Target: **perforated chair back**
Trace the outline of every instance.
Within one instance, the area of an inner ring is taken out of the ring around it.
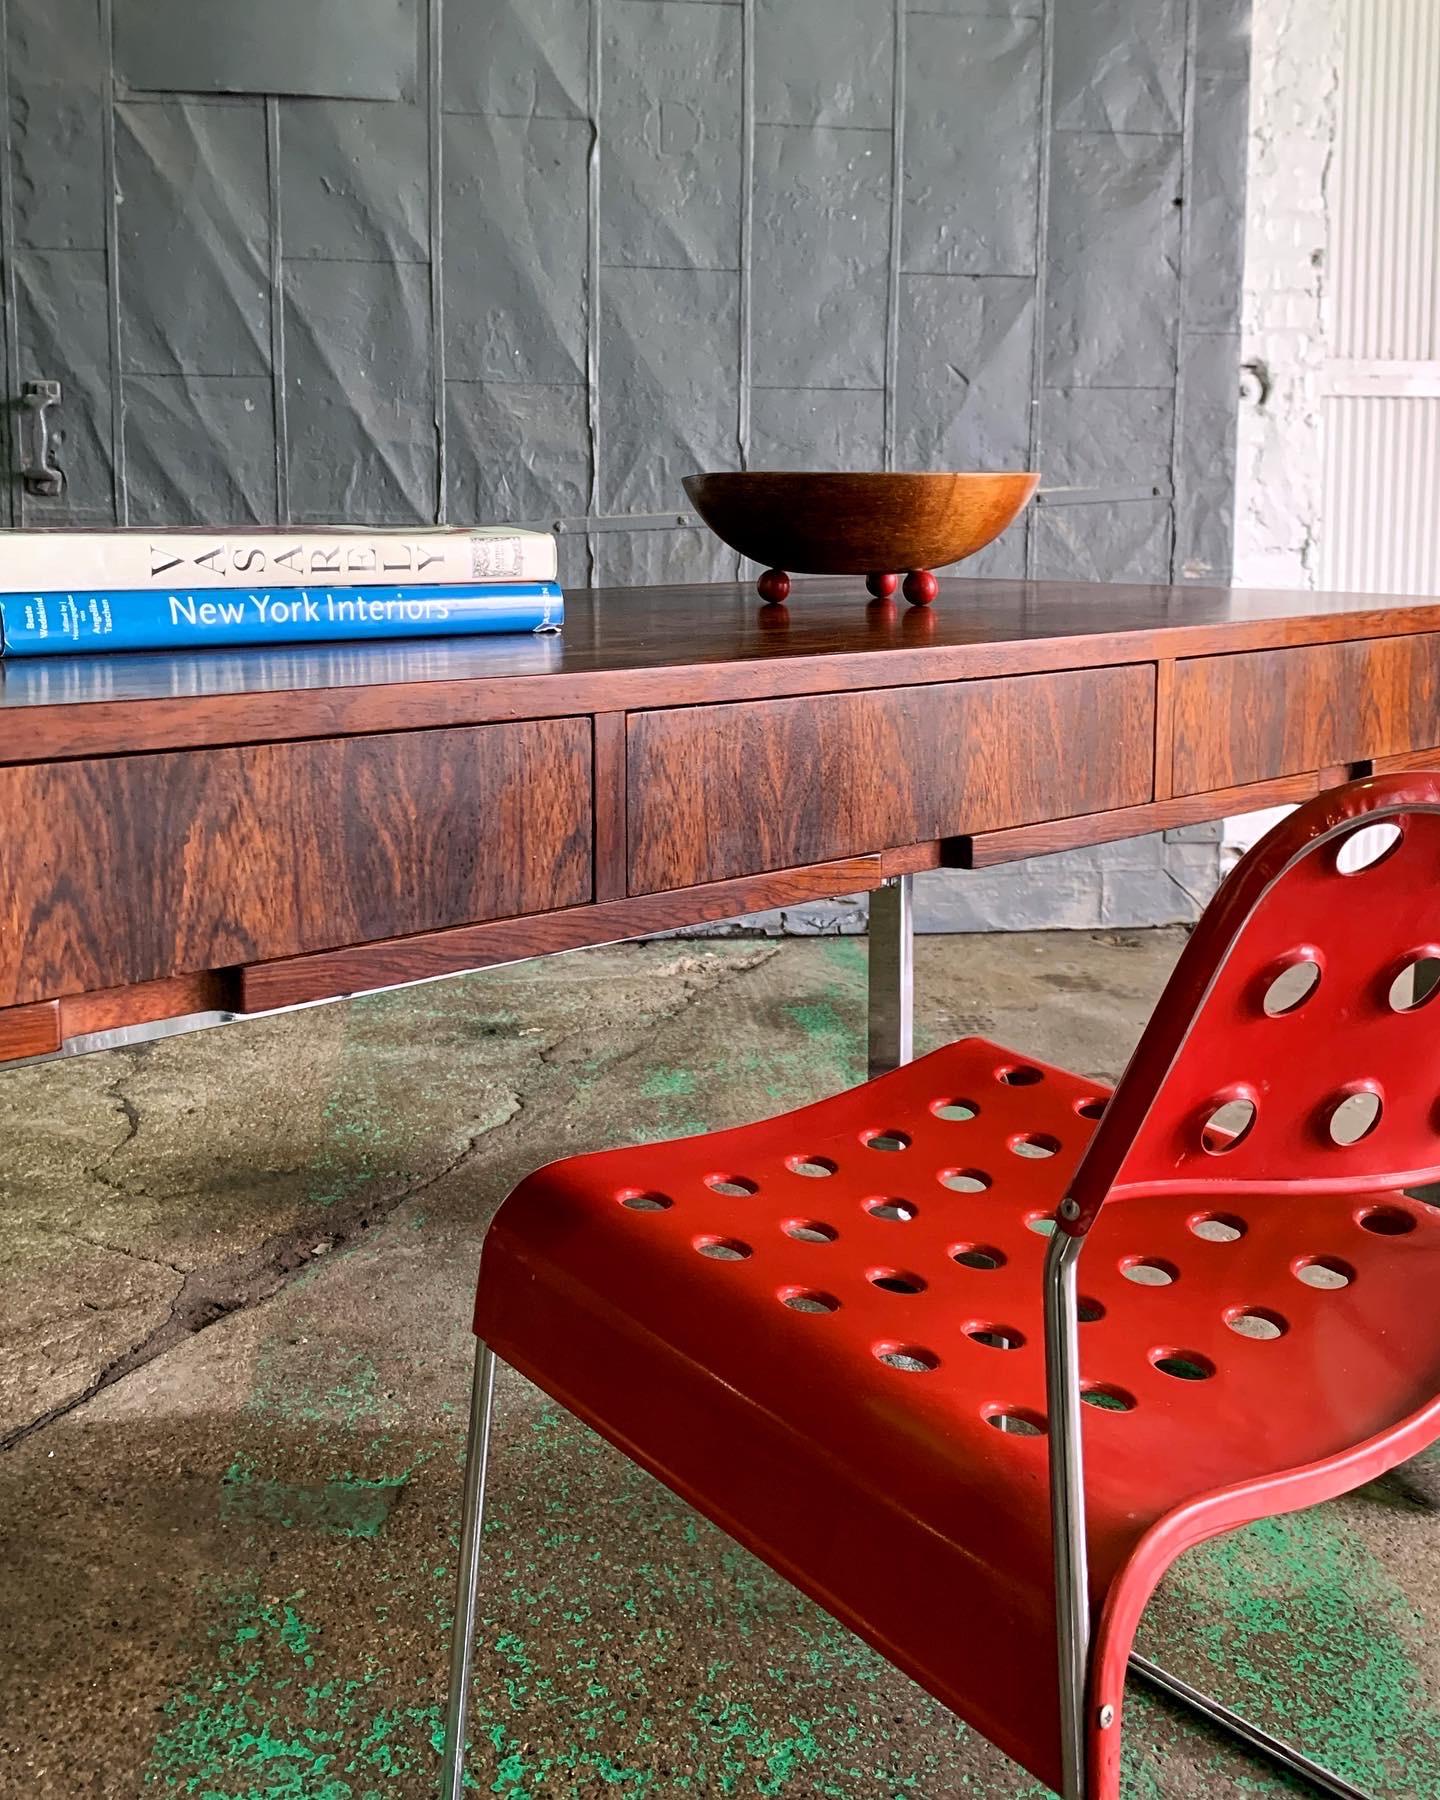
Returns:
[[[1440,1084],[1432,1077],[1434,1035],[1427,1011],[1440,967],[1440,773],[1417,772],[1360,781],[1317,797],[1286,819],[1237,867],[1196,928],[1071,1185],[1075,1216],[1061,1221],[1067,1232],[1084,1232],[1106,1198],[1163,1193],[1395,1191],[1440,1177]]]
[[[1171,1199],[1186,1214],[1233,1194],[1290,1211],[1319,1196],[1356,1197],[1355,1223],[1375,1239],[1415,1238],[1433,1255],[1436,1243],[1403,1193],[1440,1176],[1440,1107],[1428,1021],[1417,1018],[1431,997],[1440,949],[1440,773],[1419,771],[1363,780],[1318,796],[1284,820],[1240,862],[1209,905],[1186,948],[1061,1202],[1046,1271],[1046,1377],[1051,1446],[1051,1509],[1061,1686],[1062,1787],[1067,1796],[1116,1792],[1119,1747],[1094,1725],[1097,1697],[1115,1714],[1139,1609],[1166,1559],[1202,1537],[1272,1509],[1282,1487],[1293,1505],[1339,1493],[1434,1439],[1434,1345],[1428,1332],[1386,1350],[1386,1363],[1409,1378],[1364,1420],[1351,1404],[1351,1430],[1327,1448],[1274,1432],[1263,1447],[1271,1468],[1179,1507],[1137,1549],[1110,1589],[1093,1655],[1078,1305],[1080,1249],[1104,1206]],[[1330,1373],[1340,1392],[1288,1410],[1292,1417],[1339,1419],[1356,1383],[1343,1365]],[[1300,1254],[1289,1266],[1304,1281],[1308,1264],[1350,1280],[1349,1264]],[[1279,1314],[1242,1306],[1238,1312],[1284,1333]],[[1361,1307],[1353,1316],[1383,1336],[1385,1322]],[[1216,1417],[1236,1432],[1240,1413],[1222,1405]]]

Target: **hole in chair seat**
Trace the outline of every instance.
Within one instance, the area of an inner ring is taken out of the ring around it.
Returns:
[[[1059,1140],[1048,1134],[1040,1133],[1029,1133],[1013,1138],[1010,1142],[1011,1151],[1018,1156],[1029,1159],[1043,1159],[1056,1155],[1061,1147]]]
[[[1121,1265],[1121,1272],[1127,1280],[1137,1285],[1153,1287],[1165,1287],[1173,1284],[1179,1278],[1179,1270],[1175,1265],[1162,1258],[1135,1257],[1125,1259]]]
[[[987,1191],[992,1185],[991,1177],[983,1170],[967,1168],[941,1171],[938,1178],[941,1184],[955,1192],[976,1193]]]
[[[669,1196],[654,1191],[629,1189],[620,1191],[617,1197],[622,1205],[631,1210],[642,1212],[655,1212],[669,1209],[674,1203]]]
[[[1002,1250],[986,1244],[960,1244],[952,1248],[949,1253],[955,1262],[968,1268],[985,1271],[992,1270],[1004,1266],[1007,1260]]]
[[[712,1260],[734,1262],[746,1259],[752,1254],[751,1247],[738,1239],[713,1237],[697,1240],[695,1247],[699,1254]]]
[[[783,1289],[779,1297],[785,1306],[794,1311],[807,1314],[828,1314],[839,1310],[840,1302],[836,1297],[824,1291],[800,1288]]]
[[[911,1140],[908,1134],[898,1129],[889,1128],[867,1133],[862,1136],[862,1142],[867,1149],[883,1152],[900,1152],[910,1147]]]
[[[1025,1064],[1015,1064],[1000,1069],[997,1073],[997,1079],[1003,1084],[1013,1086],[1026,1086],[1038,1084],[1043,1080],[1043,1071],[1031,1065]]]
[[[1377,1206],[1362,1212],[1357,1220],[1361,1227],[1372,1234],[1384,1236],[1400,1236],[1415,1231],[1416,1221],[1412,1215],[1400,1208],[1391,1206]]]
[[[927,1284],[923,1277],[910,1271],[900,1269],[880,1268],[868,1271],[867,1278],[872,1285],[890,1293],[905,1295],[913,1295],[925,1291]]]
[[[984,1415],[987,1423],[993,1428],[1008,1435],[1033,1438],[1045,1435],[1046,1422],[1043,1416],[1028,1409],[1004,1406],[997,1406],[986,1411]]]
[[[786,1166],[791,1172],[804,1177],[816,1179],[832,1176],[837,1172],[837,1164],[827,1157],[811,1155],[798,1155],[786,1159]]]
[[[1021,1350],[1026,1341],[1023,1333],[1011,1326],[986,1322],[975,1322],[965,1326],[965,1335],[972,1341],[985,1347],[1003,1351]]]
[[[890,1222],[909,1222],[917,1216],[918,1208],[909,1200],[897,1197],[880,1196],[868,1200],[864,1203],[865,1211],[873,1217]]]
[[[1240,1336],[1258,1341],[1272,1341],[1284,1335],[1289,1328],[1288,1323],[1282,1315],[1268,1308],[1252,1307],[1242,1307],[1229,1310],[1225,1316],[1225,1321],[1230,1330]]]
[[[1122,1388],[1107,1383],[1086,1383],[1082,1390],[1081,1398],[1083,1404],[1097,1410],[1113,1412],[1127,1412],[1135,1409],[1137,1402],[1134,1396]]]
[[[705,1186],[717,1194],[728,1197],[751,1197],[759,1191],[757,1183],[744,1176],[725,1174],[713,1174],[705,1178]]]
[[[874,1353],[877,1359],[889,1367],[908,1373],[930,1372],[939,1367],[940,1359],[933,1351],[917,1345],[887,1343],[876,1346]]]
[[[1213,1378],[1216,1372],[1215,1365],[1203,1354],[1189,1350],[1170,1348],[1162,1348],[1151,1353],[1151,1362],[1160,1373],[1178,1380],[1196,1382]]]
[[[1293,1273],[1302,1284],[1317,1290],[1337,1290],[1348,1286],[1355,1278],[1355,1269],[1338,1258],[1326,1256],[1316,1256],[1303,1259],[1293,1266]]]
[[[813,1243],[830,1243],[835,1241],[839,1234],[836,1228],[823,1221],[803,1219],[794,1219],[786,1222],[783,1228],[787,1236],[800,1242]]]
[[[1205,1241],[1217,1243],[1228,1243],[1236,1241],[1244,1236],[1247,1228],[1245,1222],[1237,1216],[1219,1213],[1195,1215],[1187,1222],[1193,1235]]]
[[[978,1106],[970,1100],[958,1098],[953,1098],[932,1102],[930,1109],[934,1116],[950,1122],[966,1122],[976,1117],[979,1111]]]

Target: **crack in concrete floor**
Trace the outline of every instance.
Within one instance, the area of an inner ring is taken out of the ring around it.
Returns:
[[[182,1280],[165,1317],[134,1343],[112,1356],[77,1392],[0,1435],[0,1453],[15,1446],[170,1348],[173,1344],[273,1295],[322,1256],[344,1248],[405,1204],[461,1169],[486,1138],[524,1111],[523,1092],[511,1091],[505,1112],[469,1137],[448,1163],[392,1190],[383,1200],[358,1198],[342,1208],[316,1213],[221,1263],[193,1268],[76,1231],[65,1234],[72,1240],[176,1274]],[[650,1014],[654,1028],[675,1019],[689,1007],[767,962],[779,946],[767,944],[730,955],[718,969],[714,959],[681,951],[671,958],[667,976],[674,982],[674,998],[666,997]],[[149,1056],[149,1048],[108,1053],[107,1061],[120,1065],[103,1091],[125,1119],[125,1133],[86,1172],[122,1195],[136,1191],[108,1168],[140,1136],[141,1109],[126,1091],[130,1074]],[[566,1049],[586,1036],[582,1022],[531,1048],[538,1066],[548,1067],[564,1061]],[[643,1046],[637,1041],[625,1055],[639,1055]],[[612,1058],[611,1068],[621,1067],[626,1057]],[[103,1310],[91,1302],[85,1310]]]
[[[344,1211],[310,1219],[263,1241],[245,1254],[215,1267],[189,1270],[91,1239],[78,1239],[112,1252],[171,1270],[183,1279],[166,1318],[137,1343],[102,1366],[79,1393],[0,1437],[0,1454],[16,1446],[160,1355],[182,1339],[204,1330],[223,1318],[266,1300],[328,1253],[342,1249],[388,1217],[392,1212],[458,1171],[497,1125],[471,1137],[449,1164],[393,1192],[379,1205],[352,1204]],[[510,1118],[522,1110],[519,1095]]]

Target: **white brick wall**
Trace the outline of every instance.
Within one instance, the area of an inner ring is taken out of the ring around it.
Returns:
[[[1255,0],[1242,359],[1262,372],[1248,375],[1239,421],[1235,578],[1236,584],[1290,588],[1316,586],[1322,514],[1323,466],[1320,381],[1328,351],[1330,197],[1346,0]],[[1260,398],[1262,382],[1269,380],[1268,398]]]
[[[1346,0],[1254,0],[1242,360],[1247,366],[1238,429],[1234,581],[1237,585],[1314,589],[1318,584],[1324,484],[1321,379],[1329,345],[1330,209]],[[1261,837],[1286,809],[1270,809],[1226,822],[1227,861]]]

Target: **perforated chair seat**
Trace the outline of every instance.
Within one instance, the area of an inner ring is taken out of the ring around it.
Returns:
[[[1099,1085],[972,1038],[808,1109],[734,1131],[577,1157],[537,1171],[500,1208],[483,1256],[474,1329],[494,1350],[766,1560],[1042,1780],[1062,1786],[1041,1310],[1042,1264],[1055,1213],[1108,1095]],[[1182,1549],[1232,1525],[1342,1492],[1433,1440],[1440,1375],[1440,1214],[1401,1193],[1247,1192],[1242,1185],[1188,1203],[1182,1190],[1116,1198],[1094,1223],[1080,1275],[1090,1586],[1095,1631],[1092,1694],[1118,1703],[1135,1626],[1158,1577]],[[1091,1735],[1090,1792],[1099,1800],[1118,1794],[1118,1728]]]

